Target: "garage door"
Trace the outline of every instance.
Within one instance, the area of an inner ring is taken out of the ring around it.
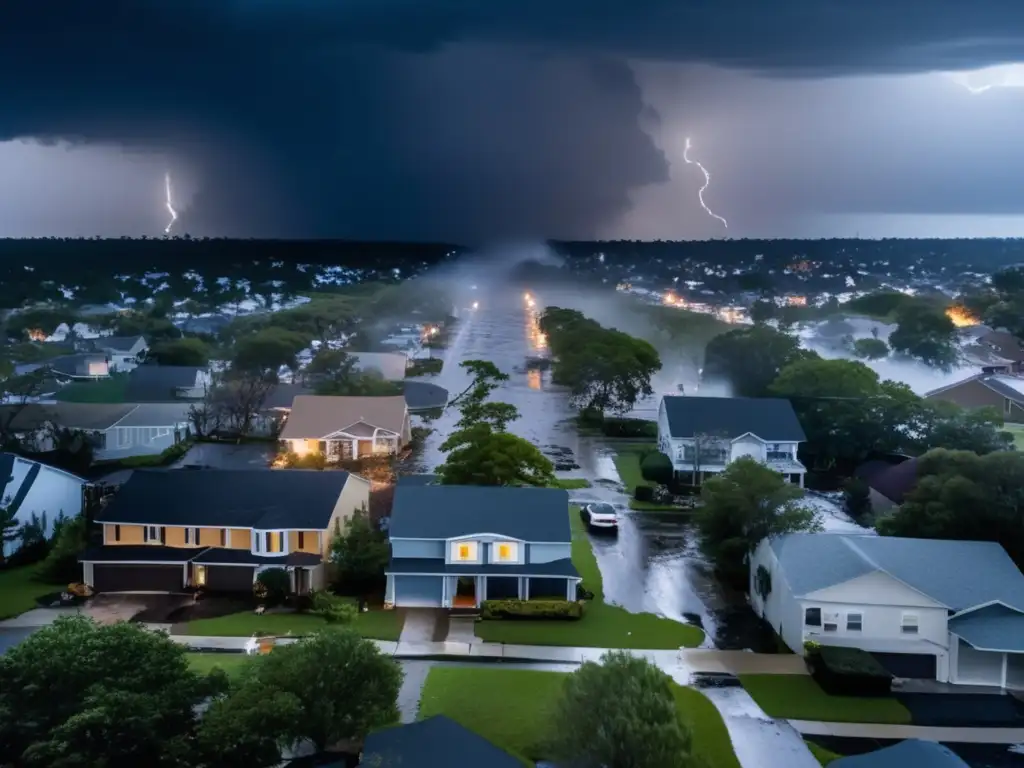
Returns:
[[[212,566],[207,566],[207,577],[206,586],[209,591],[240,592],[252,592],[254,576],[252,566]]]
[[[873,656],[892,674],[897,677],[911,679],[936,679],[936,656],[932,654],[880,653],[874,653]]]
[[[1002,685],[1002,666],[1003,654],[977,650],[962,640],[958,640],[957,659],[957,682],[963,684],[986,685]]]
[[[442,607],[442,593],[443,577],[437,576],[395,576],[395,606],[400,607]]]
[[[183,590],[183,565],[141,565],[95,564],[93,568],[93,585],[97,592],[124,592],[128,591],[151,592],[179,592]]]

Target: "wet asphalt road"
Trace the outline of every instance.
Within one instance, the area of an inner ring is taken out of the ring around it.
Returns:
[[[612,460],[614,450],[604,439],[578,435],[566,394],[551,384],[549,372],[527,372],[524,368],[526,357],[543,353],[543,342],[539,342],[535,324],[536,311],[548,305],[573,307],[575,297],[567,292],[547,293],[539,288],[531,291],[535,306],[531,311],[520,288],[507,286],[486,291],[481,285],[462,302],[467,309],[476,300],[479,308],[467,310],[446,353],[445,367],[435,380],[455,395],[470,384],[458,364],[469,359],[489,359],[511,378],[493,395],[493,399],[515,405],[522,415],[509,429],[539,446],[556,445],[571,448],[581,469],[559,475],[588,478],[594,487],[569,493],[572,501],[605,501],[616,505],[622,516],[618,539],[594,538],[593,543],[608,600],[635,612],[650,612],[703,626],[708,634],[708,644],[726,648],[770,649],[770,644],[741,594],[733,594],[715,580],[698,550],[692,528],[682,516],[631,512]],[[439,448],[459,416],[454,410],[429,424],[435,431],[427,440],[419,461],[421,471],[431,471],[444,460]],[[586,309],[595,320],[602,321],[591,302]]]

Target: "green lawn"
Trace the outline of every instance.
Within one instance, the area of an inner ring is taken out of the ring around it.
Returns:
[[[1009,432],[1013,435],[1015,445],[1018,451],[1024,451],[1024,425],[1016,424],[1005,424],[1001,430]]]
[[[563,673],[485,668],[440,667],[430,671],[422,691],[419,712],[420,718],[444,714],[524,760],[542,758],[546,730],[565,677]],[[725,725],[713,704],[697,690],[673,686],[680,717],[691,726],[695,751],[703,758],[705,768],[739,768]]]
[[[67,584],[56,585],[39,582],[35,578],[39,568],[38,564],[6,570],[0,570],[0,620],[14,617],[29,610],[39,607],[36,601],[39,597],[66,589]]]
[[[573,490],[589,488],[591,487],[591,482],[584,478],[570,478],[568,479],[556,479],[553,487],[569,490]]]
[[[573,506],[569,510],[572,533],[572,561],[583,580],[583,587],[595,593],[595,598],[587,603],[584,610],[584,618],[578,621],[507,621],[493,620],[477,622],[476,635],[485,641],[517,644],[639,649],[672,649],[682,647],[696,647],[703,641],[704,633],[699,628],[647,613],[631,613],[622,608],[604,603],[602,578],[583,523],[578,514],[578,508]]]
[[[348,626],[328,624],[321,616],[305,613],[273,613],[258,615],[250,610],[214,618],[195,620],[187,623],[185,633],[191,635],[218,636],[252,636],[256,631],[273,635],[303,635],[327,628]],[[381,640],[398,640],[402,626],[401,614],[395,611],[373,610],[359,614],[352,627],[363,637]]]
[[[230,676],[237,676],[252,659],[252,657],[242,653],[228,653],[186,653],[189,663],[193,670],[202,674],[207,674],[215,668],[221,668]]]
[[[831,696],[825,693],[810,676],[756,674],[739,676],[744,687],[756,702],[769,716],[785,719],[832,722],[907,724],[911,723],[910,712],[895,698],[882,698]]]
[[[828,765],[835,760],[839,759],[843,756],[830,751],[811,741],[805,740],[806,745],[813,755],[823,767]]]
[[[681,511],[681,508],[674,505],[670,505],[638,501],[632,497],[637,486],[650,486],[651,484],[644,480],[641,473],[639,456],[642,450],[656,447],[652,445],[640,445],[620,449],[615,455],[613,460],[620,478],[630,497],[629,504],[630,508],[637,511]]]
[[[58,390],[54,397],[59,401],[85,403],[125,403],[126,392],[129,376],[125,374],[116,374],[107,379],[92,381],[73,382]]]

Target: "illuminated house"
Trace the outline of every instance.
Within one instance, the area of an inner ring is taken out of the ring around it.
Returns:
[[[293,400],[291,409],[280,435],[280,440],[289,451],[298,455],[323,454],[330,461],[349,460],[367,456],[395,454],[411,442],[411,422],[405,396],[361,397],[298,395]]]
[[[389,531],[393,557],[387,569],[386,604],[395,607],[474,608],[488,599],[551,597],[575,600],[580,577],[571,561],[571,538],[567,491],[550,488],[462,486],[400,483],[396,488]]]

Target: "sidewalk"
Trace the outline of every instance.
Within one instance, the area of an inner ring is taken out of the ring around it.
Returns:
[[[373,641],[382,653],[401,659],[417,660],[440,659],[475,661],[510,661],[576,665],[597,660],[610,649],[551,646],[536,646],[490,643]],[[740,651],[725,651],[702,649],[676,650],[629,650],[631,654],[645,658],[671,674],[685,673],[774,674],[808,674],[802,658],[794,655],[748,653]],[[171,635],[171,639],[198,651],[244,651],[251,638],[239,637]],[[279,638],[280,643],[296,642],[290,638]]]
[[[789,723],[801,734],[813,736],[827,736],[900,740],[913,738],[930,741],[960,743],[1001,744],[1016,744],[1024,742],[1024,728],[996,728],[974,727],[969,728],[879,724],[821,722],[790,720]]]

